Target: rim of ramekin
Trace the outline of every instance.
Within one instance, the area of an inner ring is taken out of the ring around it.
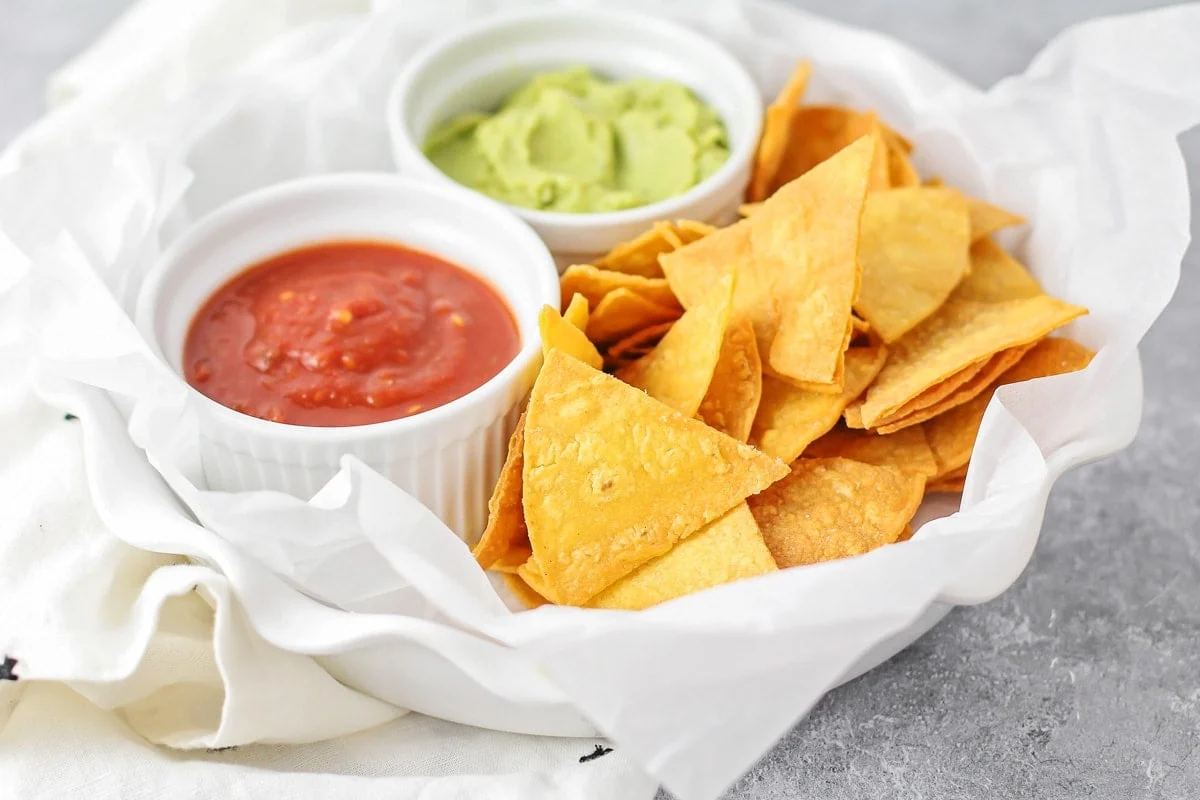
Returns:
[[[740,172],[749,168],[761,136],[764,106],[758,86],[744,65],[718,42],[691,28],[663,18],[636,12],[587,9],[534,9],[499,13],[458,29],[426,44],[411,57],[393,82],[387,101],[387,123],[394,150],[398,144],[407,151],[409,158],[423,164],[429,176],[438,180],[440,185],[454,185],[482,194],[455,181],[430,161],[405,121],[407,104],[412,86],[441,54],[466,39],[480,36],[496,28],[554,18],[620,20],[631,26],[656,30],[663,35],[685,40],[708,51],[708,56],[725,64],[748,121],[747,136],[730,150],[730,155],[718,170],[682,194],[642,206],[608,212],[567,212],[532,209],[495,200],[532,225],[587,229],[672,219],[701,200],[720,190]]]
[[[344,426],[307,426],[271,421],[236,411],[203,394],[189,383],[166,356],[154,325],[165,281],[189,251],[238,218],[258,212],[296,193],[348,187],[399,186],[467,205],[473,213],[488,214],[510,229],[520,247],[527,252],[524,272],[534,284],[535,296],[556,307],[560,294],[558,273],[549,250],[532,228],[505,205],[464,187],[437,185],[393,173],[348,172],[301,177],[255,190],[220,206],[188,228],[162,253],[148,273],[138,296],[135,314],[136,325],[154,354],[166,365],[170,373],[208,412],[230,426],[239,426],[262,437],[283,438],[304,442],[352,442],[431,429],[498,398],[542,355],[539,337],[525,337],[520,350],[501,371],[475,389],[447,403],[407,417],[362,425]],[[488,280],[509,306],[522,332],[537,329],[536,318],[521,324],[510,292]],[[460,266],[476,274],[469,263]],[[301,247],[306,243],[298,239],[294,247]],[[537,315],[539,304],[529,313]]]

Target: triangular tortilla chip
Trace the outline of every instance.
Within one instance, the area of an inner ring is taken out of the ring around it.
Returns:
[[[780,380],[764,376],[762,396],[749,441],[766,453],[789,463],[799,456],[809,444],[833,428],[848,405],[865,390],[880,371],[887,357],[886,350],[881,346],[866,348],[854,348],[847,352],[845,386],[842,394],[836,395],[808,392],[794,387]]]
[[[683,219],[677,220],[674,224],[661,222],[655,224],[662,225],[664,229],[664,236],[671,244],[673,249],[677,249],[701,238],[717,230],[717,227],[701,222]]]
[[[811,64],[806,61],[799,61],[775,100],[766,109],[762,133],[755,156],[752,175],[746,194],[748,200],[753,201],[765,199],[769,193],[788,145],[792,121],[798,111],[798,106],[811,75]]]
[[[932,450],[921,427],[917,426],[906,429],[891,435],[879,435],[871,432],[850,430],[844,427],[836,427],[809,445],[804,452],[804,456],[819,458],[840,457],[880,466],[890,466],[919,473],[931,477],[938,473],[938,466]]]
[[[490,570],[504,573],[517,574],[520,567],[532,557],[532,550],[526,537],[526,539],[503,555],[491,565]],[[521,511],[522,526],[523,524],[523,510]]]
[[[589,302],[591,308],[596,309],[607,294],[619,289],[626,289],[660,306],[675,307],[678,303],[666,280],[662,278],[651,278],[603,269],[590,265],[572,265],[567,268],[560,278],[563,307],[577,293],[582,294]]]
[[[722,584],[771,572],[777,569],[747,504],[743,502],[721,517],[677,544],[667,553],[647,563],[600,593],[588,603],[589,607],[600,608],[638,610]]]
[[[911,539],[914,533],[914,531],[911,525],[906,525],[904,530],[898,538],[897,538],[895,543],[899,543]],[[927,491],[928,489],[928,483],[927,485]]]
[[[730,317],[735,280],[733,275],[725,275],[713,288],[706,300],[686,311],[649,354],[617,372],[617,377],[689,417],[695,416],[712,380]]]
[[[505,573],[504,578],[505,584],[515,597],[530,610],[548,603],[546,599],[540,595],[522,578],[516,574]]]
[[[583,295],[579,294],[574,294],[562,315],[565,320],[575,327],[582,331],[586,331],[589,314],[589,303]]]
[[[757,202],[745,203],[739,205],[737,210],[740,217],[749,217],[763,206],[762,200]]]
[[[965,199],[957,191],[916,186],[868,194],[863,214],[859,256],[862,267],[862,287],[853,308],[887,344],[893,342],[938,310],[969,270],[969,227]]]
[[[692,307],[723,274],[738,272],[734,303],[735,316],[748,318],[755,328],[760,356],[779,373],[795,380],[831,384],[843,357],[852,304],[860,283],[857,259],[858,217],[866,191],[866,175],[877,143],[865,137],[774,194],[755,215],[659,258],[673,290],[685,307]]]
[[[634,360],[649,352],[673,326],[675,322],[666,322],[648,327],[634,333],[611,345],[606,352],[606,357],[609,361]],[[627,357],[632,353],[638,353],[637,357],[631,358]]]
[[[582,605],[593,596],[781,477],[788,472],[784,464],[677,412],[636,389],[555,350],[550,352],[536,381],[526,413],[523,496],[529,538],[548,593],[531,583],[540,593],[559,604]]]
[[[480,540],[473,549],[473,554],[482,569],[489,569],[508,554],[520,548],[529,548],[529,543],[522,503],[522,481],[525,414],[521,414],[509,442],[506,458],[488,504],[489,516],[486,528]]]
[[[926,488],[928,493],[962,493],[965,487],[966,468],[965,467],[953,474],[941,477],[928,483]]]
[[[780,568],[798,566],[861,554],[896,541],[901,536],[920,504],[925,484],[924,475],[885,466],[877,466],[841,458],[815,459],[803,458],[794,463],[789,476],[751,499],[749,504],[769,550]]]
[[[887,144],[887,155],[890,186],[894,188],[914,186],[920,185],[920,177],[904,149],[885,133],[884,138]]]
[[[614,271],[649,278],[661,278],[663,274],[658,262],[658,256],[675,248],[667,235],[667,226],[661,223],[657,223],[651,228],[632,240],[618,244],[611,251],[595,261],[594,266],[600,269]]]
[[[713,377],[699,410],[699,416],[707,425],[740,441],[747,441],[761,400],[763,373],[753,329],[746,319],[732,321],[727,329]]]
[[[622,339],[651,326],[677,320],[682,312],[676,307],[670,307],[657,304],[628,289],[621,288],[607,294],[595,307],[589,317],[586,333],[589,339],[598,344],[606,344]]]
[[[985,238],[972,244],[970,251],[971,270],[954,292],[955,298],[985,302],[995,302],[1040,296],[1043,292],[1038,283],[1023,265],[1006,252],[991,239]]]
[[[1015,366],[1004,373],[985,391],[978,394],[968,402],[927,421],[923,427],[938,465],[937,477],[950,476],[956,469],[964,468],[969,461],[982,419],[993,394],[999,386],[1080,370],[1089,364],[1095,353],[1070,339],[1051,337],[1038,342]]]
[[[996,231],[1006,227],[1024,224],[1024,217],[976,198],[967,198],[970,220],[970,229],[971,241],[975,242],[989,236]]]
[[[603,360],[599,352],[582,330],[564,319],[555,308],[546,304],[539,313],[539,330],[542,340],[543,355],[552,349],[558,349],[580,360],[594,368],[599,369],[603,366]],[[576,294],[576,298],[581,296]]]
[[[859,139],[869,137],[877,143],[868,174],[868,188],[873,191],[887,189],[890,185],[887,149],[881,124],[873,112],[858,112],[846,108],[827,106],[804,106],[793,116],[786,149],[768,189],[768,197],[780,187],[810,171]],[[748,197],[751,201],[763,198]]]
[[[1032,343],[1083,314],[1087,310],[1045,295],[997,303],[988,303],[951,299],[936,314],[893,345],[887,363],[867,393],[861,409],[863,422],[869,427],[873,427],[932,385],[947,378],[970,364],[1006,349]]]
[[[882,434],[891,434],[904,428],[927,421],[969,401],[978,395],[1017,363],[1035,345],[1027,344],[1002,351],[992,356],[981,370],[952,393],[929,405],[915,410],[902,416],[898,414],[881,420],[876,427],[876,432]]]

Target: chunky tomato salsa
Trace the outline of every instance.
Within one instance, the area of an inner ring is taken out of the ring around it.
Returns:
[[[482,279],[435,256],[390,243],[347,241],[319,244],[281,254],[247,269],[224,285],[202,306],[192,323],[184,346],[184,376],[193,387],[225,406],[259,418],[305,426],[353,426],[406,417],[462,397],[500,372],[519,352],[519,335],[512,313],[498,293]]]

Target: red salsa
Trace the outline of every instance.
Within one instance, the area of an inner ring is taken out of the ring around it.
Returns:
[[[287,252],[246,269],[215,292],[194,317],[185,343],[183,360],[186,380],[202,393],[225,406],[259,418],[305,426],[355,426],[406,417],[462,397],[500,372],[519,353],[519,334],[512,313],[498,293],[485,280],[435,256],[390,243],[347,241],[314,245]]]

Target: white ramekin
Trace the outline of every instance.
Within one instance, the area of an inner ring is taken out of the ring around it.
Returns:
[[[309,498],[337,471],[342,454],[353,454],[423,502],[453,530],[468,540],[478,536],[486,520],[486,503],[503,461],[508,437],[541,360],[537,316],[542,304],[558,305],[559,289],[553,258],[534,232],[502,205],[465,189],[434,185],[388,174],[334,174],[291,181],[246,195],[207,216],[173,243],[151,270],[138,298],[135,320],[143,336],[183,383],[182,356],[186,335],[196,310],[227,280],[253,264],[296,247],[328,241],[363,239],[395,242],[442,257],[485,278],[507,300],[518,325],[522,348],[512,362],[484,385],[451,403],[407,418],[361,426],[335,428],[285,425],[231,411],[188,386],[199,419],[201,460],[209,489],[231,491],[269,489]]]
[[[461,29],[426,46],[412,57],[393,84],[386,111],[394,159],[401,173],[442,184],[454,182],[427,159],[421,147],[429,131],[440,122],[462,113],[496,108],[502,100],[537,73],[582,64],[609,78],[626,79],[640,76],[670,80],[686,85],[720,114],[728,131],[731,153],[726,163],[713,175],[684,194],[657,203],[622,211],[586,214],[552,212],[510,207],[536,230],[560,262],[585,262],[646,230],[654,220],[686,218],[721,224],[733,220],[750,176],[753,154],[761,130],[763,107],[760,91],[746,69],[720,45],[688,28],[662,19],[631,13],[596,10],[547,9],[497,15]]]

